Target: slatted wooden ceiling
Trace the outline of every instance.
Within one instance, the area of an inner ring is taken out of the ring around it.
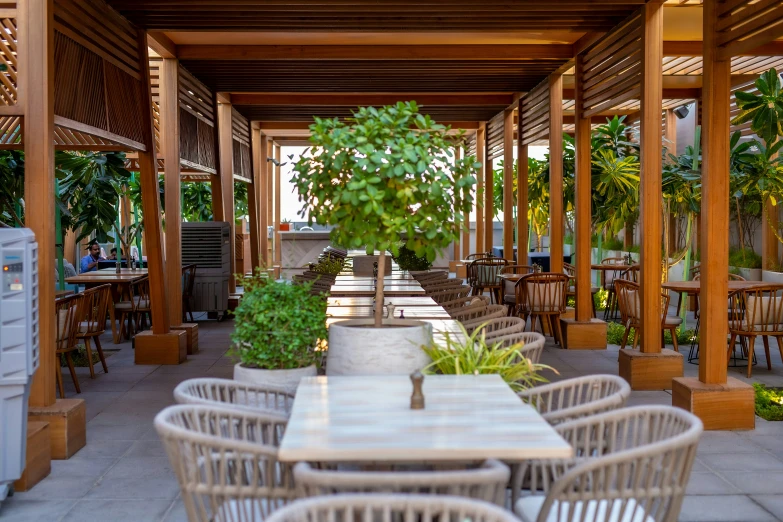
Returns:
[[[157,30],[192,30],[319,31],[342,32],[371,31],[477,31],[571,29],[585,31],[610,29],[645,1],[643,0],[559,0],[548,2],[537,0],[487,0],[479,2],[472,0],[329,0],[108,0],[109,4],[140,26]]]
[[[312,121],[312,116],[318,116],[323,118],[348,117],[358,108],[354,106],[346,107],[324,106],[302,106],[294,107],[253,105],[244,106],[240,105],[235,107],[247,118],[254,121]],[[506,106],[449,106],[421,105],[420,110],[423,114],[428,114],[436,121],[488,121]]]

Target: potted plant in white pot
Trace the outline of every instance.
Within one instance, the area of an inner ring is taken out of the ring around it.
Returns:
[[[383,279],[387,266],[387,250],[398,256],[401,237],[405,237],[405,246],[419,256],[434,260],[437,253],[457,239],[464,227],[463,216],[471,210],[473,203],[471,191],[479,165],[473,157],[454,159],[453,148],[462,138],[462,132],[451,136],[450,129],[419,113],[415,102],[401,102],[382,108],[363,107],[346,120],[317,118],[310,127],[312,148],[294,164],[294,182],[301,199],[306,204],[300,215],[308,214],[310,222],[332,226],[330,241],[348,248],[364,248],[369,256],[378,251],[378,265],[375,319],[336,322],[330,326],[327,375],[389,373],[408,373],[428,363],[420,347],[431,341],[431,324],[418,321],[383,319]]]
[[[232,353],[239,360],[234,369],[234,380],[276,386],[295,392],[301,377],[317,375],[316,364],[322,355],[317,349],[320,341],[326,339],[326,301],[321,296],[311,295],[309,285],[293,285],[283,282],[270,281],[260,275],[244,279],[244,295],[238,306],[233,312],[235,319],[235,329],[231,336],[234,346]]]

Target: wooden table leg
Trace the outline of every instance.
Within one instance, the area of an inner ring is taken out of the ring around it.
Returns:
[[[111,285],[112,301],[109,307],[109,313],[111,322],[113,342],[114,344],[118,344],[122,341],[118,337],[119,334],[116,322],[115,304],[118,302],[121,297],[121,292],[120,285]]]

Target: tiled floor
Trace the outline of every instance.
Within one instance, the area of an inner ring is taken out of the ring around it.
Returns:
[[[87,446],[68,461],[52,461],[52,474],[29,492],[17,494],[0,505],[0,521],[5,522],[109,521],[113,522],[186,521],[175,478],[152,425],[153,416],[172,401],[172,389],[183,379],[200,376],[232,378],[233,362],[226,355],[233,323],[229,320],[222,323],[200,322],[200,353],[188,358],[187,363],[174,367],[134,366],[130,343],[114,346],[107,338],[104,347],[121,349],[108,359],[110,374],[97,373],[97,379],[91,380],[86,369],[81,369],[82,398],[86,399],[88,417]],[[783,520],[783,423],[770,423],[757,418],[757,429],[751,432],[709,432],[704,435],[680,518],[681,522],[755,522]],[[617,373],[617,346],[601,352],[565,352],[548,342],[543,362],[559,369],[561,379],[593,373]],[[761,363],[755,367],[753,380],[783,387],[783,363],[777,350],[772,349],[772,372]],[[665,391],[632,393],[630,404],[671,404],[671,394]],[[697,366],[685,363],[685,375],[697,375]],[[745,380],[739,369],[730,369],[730,375]],[[75,396],[71,386],[67,396]]]

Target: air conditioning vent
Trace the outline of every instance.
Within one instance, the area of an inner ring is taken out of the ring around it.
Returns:
[[[230,231],[229,222],[202,222],[190,223],[184,222],[182,226],[182,265],[196,264],[197,268],[194,289],[193,310],[203,312],[217,312],[224,313],[228,308],[228,283],[230,275],[230,247],[229,243]]]

